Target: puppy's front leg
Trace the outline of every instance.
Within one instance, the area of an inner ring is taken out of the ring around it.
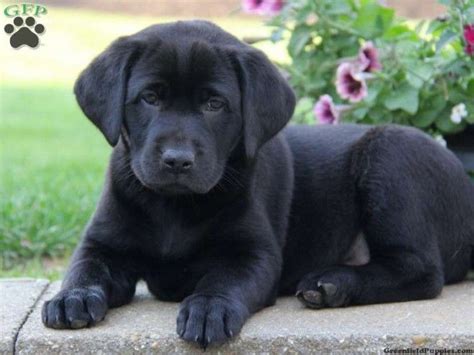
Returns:
[[[62,285],[61,291],[54,297],[43,305],[42,314],[42,321],[47,327],[59,329],[67,328],[75,329],[93,325],[102,320],[110,307],[116,307],[130,302],[134,294],[137,278],[130,269],[124,266],[125,261],[107,250],[102,250],[99,246],[87,240],[77,249]]]
[[[195,342],[204,348],[213,343],[221,343],[237,334],[250,314],[268,305],[273,301],[281,268],[281,253],[278,246],[269,241],[261,242],[265,239],[260,236],[261,240],[255,240],[242,246],[229,243],[225,254],[216,255],[211,262],[212,266],[202,279],[198,283],[193,294],[185,299],[181,305],[177,321],[177,331],[180,337],[188,341]]]

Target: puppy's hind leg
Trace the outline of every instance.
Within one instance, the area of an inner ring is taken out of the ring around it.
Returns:
[[[358,266],[352,266],[342,265],[329,268],[307,274],[300,282],[297,289],[297,297],[302,303],[311,308],[340,307],[359,304],[371,304],[387,302],[395,302],[434,298],[440,293],[444,283],[442,273],[415,253],[407,253],[403,251],[371,261],[368,265]]]
[[[310,273],[301,280],[297,288],[297,296],[306,306],[314,308],[337,307],[355,304],[366,304],[415,300],[433,298],[440,293],[445,281],[439,240],[448,232],[438,221],[445,211],[438,208],[432,196],[435,191],[440,199],[445,197],[441,187],[447,185],[436,175],[439,169],[421,150],[431,148],[428,142],[428,148],[422,144],[426,137],[416,137],[417,144],[409,132],[392,127],[384,129],[377,129],[367,135],[356,162],[359,175],[357,180],[360,206],[363,212],[362,224],[370,252],[370,261],[364,265],[338,265]],[[455,242],[453,234],[451,230],[446,236]],[[439,157],[436,151],[430,155]],[[452,217],[445,214],[445,219]]]
[[[311,308],[338,307],[356,304],[366,304],[405,301],[432,298],[437,296],[441,292],[444,282],[441,259],[437,245],[433,239],[428,225],[422,220],[417,220],[416,213],[408,208],[405,214],[400,211],[388,212],[379,212],[374,215],[371,222],[367,224],[365,233],[370,252],[370,261],[364,265],[338,265],[307,274],[300,282],[297,288],[297,296],[305,305]],[[403,214],[402,219],[395,216],[399,213]]]

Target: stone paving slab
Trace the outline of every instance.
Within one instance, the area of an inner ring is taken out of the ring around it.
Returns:
[[[14,344],[19,330],[41,294],[47,286],[49,282],[46,280],[22,279],[0,279],[0,354],[12,354],[14,350]]]
[[[466,282],[461,284],[445,287],[441,296],[434,300],[353,307],[343,309],[317,310],[304,309],[294,298],[280,298],[277,305],[266,309],[250,319],[237,339],[224,346],[206,350],[207,354],[220,353],[242,354],[263,353],[298,353],[305,354],[319,352],[365,352],[382,353],[385,348],[398,349],[416,347],[438,349],[474,349],[474,282]],[[59,283],[54,283],[49,287],[20,331],[16,346],[17,352],[21,354],[152,354],[203,353],[200,349],[185,343],[179,339],[175,332],[175,321],[179,304],[159,302],[151,297],[144,286],[140,285],[134,301],[130,305],[109,311],[105,321],[93,328],[80,330],[53,330],[43,327],[40,318],[40,309],[43,301],[50,298],[59,288]]]

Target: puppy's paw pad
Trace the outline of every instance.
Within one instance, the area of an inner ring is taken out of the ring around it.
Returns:
[[[298,292],[297,290],[296,296],[304,305],[310,308],[314,308],[318,309],[323,307],[323,294],[315,290],[309,290],[303,291],[299,290]]]
[[[337,286],[331,283],[323,283],[319,282],[316,290],[304,290],[306,291],[299,290],[296,294],[297,298],[305,305],[310,308],[314,308],[316,309],[323,308],[328,306],[333,307],[339,307],[338,302],[334,299],[337,294]]]
[[[327,277],[315,276],[311,276],[306,277],[300,282],[296,296],[304,305],[310,308],[318,309],[328,307],[342,307],[349,304],[350,296],[349,286],[344,285],[344,283],[338,282],[336,277],[333,281],[332,279]]]

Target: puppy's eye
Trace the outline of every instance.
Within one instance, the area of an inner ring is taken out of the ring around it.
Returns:
[[[166,84],[157,83],[150,86],[141,92],[141,100],[150,105],[152,105],[156,106],[160,105],[162,101],[166,100],[166,99],[168,95],[168,88]]]
[[[156,105],[155,106],[159,104],[159,98],[157,93],[151,90],[145,90],[141,95],[141,99],[148,104],[152,105]]]
[[[211,111],[217,111],[221,109],[225,106],[225,102],[224,102],[221,100],[213,98],[212,98],[207,102],[206,106],[206,110]]]

